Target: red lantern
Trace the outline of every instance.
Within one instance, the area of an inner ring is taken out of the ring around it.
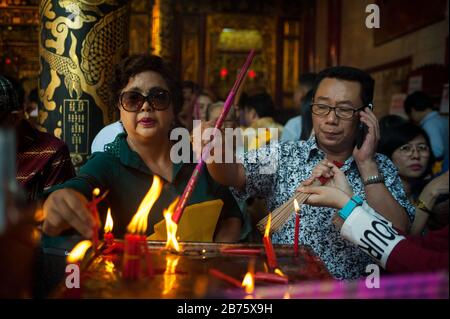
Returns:
[[[227,68],[222,68],[220,71],[220,76],[221,78],[225,78],[228,74],[228,72]]]

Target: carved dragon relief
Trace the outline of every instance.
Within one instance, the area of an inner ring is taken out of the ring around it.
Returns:
[[[78,1],[66,0],[59,0],[57,4],[68,12],[68,16],[57,16],[53,9],[51,0],[43,0],[40,5],[40,19],[46,23],[41,23],[39,48],[41,57],[40,62],[41,73],[43,69],[42,60],[49,64],[50,72],[50,83],[44,88],[40,88],[39,92],[46,112],[55,110],[57,106],[54,100],[54,92],[63,82],[71,98],[80,99],[84,93],[89,94],[94,100],[97,106],[101,109],[105,123],[112,121],[113,111],[108,108],[108,95],[106,83],[111,71],[110,64],[117,62],[123,52],[127,49],[128,15],[127,6],[123,6],[105,15],[97,7],[102,4],[117,5],[116,0],[82,0]],[[76,51],[78,40],[72,30],[79,30],[87,23],[96,23],[90,29],[81,45],[81,64]],[[41,125],[48,118],[48,114],[42,114]],[[66,54],[66,44],[70,40],[68,54]],[[93,12],[101,18],[97,22],[97,17],[88,13]],[[43,37],[43,31],[52,36]],[[54,132],[60,134],[60,129]],[[47,38],[43,43],[42,38]]]

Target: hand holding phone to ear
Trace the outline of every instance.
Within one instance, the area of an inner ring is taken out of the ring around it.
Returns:
[[[361,146],[356,145],[353,151],[353,156],[358,165],[364,163],[368,161],[373,161],[376,151],[378,143],[380,136],[379,124],[377,119],[372,111],[368,106],[362,111],[360,113],[360,125],[367,128],[360,128],[358,132]]]

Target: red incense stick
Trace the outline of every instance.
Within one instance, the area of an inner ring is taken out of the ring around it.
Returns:
[[[178,224],[184,209],[189,199],[190,198],[198,180],[198,178],[205,164],[205,158],[210,152],[211,144],[213,143],[208,143],[208,146],[204,148],[203,152],[198,164],[197,164],[191,177],[178,203],[174,213],[172,216],[173,221]],[[255,50],[251,50],[248,56],[246,61],[243,66],[225,102],[224,106],[220,115],[216,122],[215,127],[216,129],[220,129],[233,104],[234,98],[246,74],[248,69],[251,64],[255,54]]]

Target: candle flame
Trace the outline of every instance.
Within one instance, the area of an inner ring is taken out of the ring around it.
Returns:
[[[167,239],[166,244],[166,249],[173,249],[179,253],[180,249],[178,242],[176,238],[177,229],[178,225],[172,219],[172,215],[178,203],[179,199],[179,197],[178,197],[170,204],[169,208],[164,210],[164,216],[166,224]]]
[[[242,287],[244,287],[247,294],[252,294],[254,290],[254,278],[252,273],[251,272],[247,272],[242,282]]]
[[[269,237],[270,233],[271,221],[271,212],[269,215],[265,229],[264,237]]]
[[[300,209],[299,205],[296,199],[294,199],[294,204],[295,212],[298,213],[299,213]]]
[[[92,192],[93,196],[97,197],[100,193],[100,189],[99,188],[95,188]]]
[[[277,267],[274,271],[274,273],[280,276],[285,277],[285,274],[278,268]]]
[[[142,234],[146,232],[147,229],[148,217],[151,209],[159,197],[163,186],[162,180],[155,174],[153,180],[151,187],[143,199],[136,213],[133,217],[127,228],[128,232],[134,234],[138,233]]]
[[[180,257],[178,256],[170,255],[166,255],[166,268],[163,276],[164,280],[164,286],[163,295],[165,295],[171,292],[175,283],[176,279],[176,268]]]
[[[66,259],[67,263],[76,263],[84,258],[86,251],[92,246],[92,242],[89,240],[83,240],[76,245],[69,254]]]
[[[107,233],[112,232],[113,228],[113,220],[111,214],[111,210],[112,209],[108,208],[106,221],[105,223],[104,232]]]

